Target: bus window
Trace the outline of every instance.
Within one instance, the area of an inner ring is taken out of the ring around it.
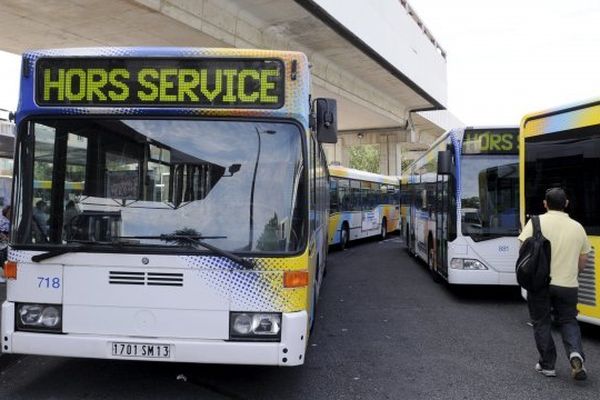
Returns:
[[[360,211],[362,206],[361,196],[360,183],[359,181],[351,180],[350,182],[351,206],[351,210],[354,211]]]
[[[32,199],[34,207],[32,217],[32,226],[31,230],[32,240],[35,243],[43,243],[48,242],[50,233],[49,216],[49,210],[51,206],[51,201],[50,192],[53,173],[53,166],[56,131],[54,128],[37,124],[35,128],[34,161],[33,177],[34,181],[47,183],[47,187],[34,187],[34,191]]]
[[[336,178],[331,178],[330,183],[330,211],[333,212],[338,212],[339,210],[338,184],[338,179]]]
[[[170,150],[150,143],[149,148],[149,157],[146,188],[147,192],[145,197],[150,200],[160,202],[168,200],[168,196],[170,184]]]
[[[384,184],[382,184],[377,194],[378,196],[378,203],[385,204],[390,204],[387,199],[388,195],[387,193],[388,191],[388,186]]]
[[[597,171],[600,167],[600,134],[597,126],[592,126],[549,135],[543,135],[526,139],[527,150],[525,162],[525,184],[528,189],[525,194],[526,198],[526,215],[533,215],[541,212],[546,189],[550,187],[560,187],[564,188],[569,199],[569,204],[567,211],[570,216],[582,224],[589,235],[600,235],[600,210],[598,206],[600,199],[600,176],[592,171]]]
[[[348,179],[339,178],[335,178],[338,183],[338,202],[341,206],[341,210],[351,210],[351,203],[350,184]]]
[[[475,241],[494,236],[515,235],[518,231],[518,164],[515,164],[515,155],[497,155],[485,154],[473,155],[469,154],[464,156],[462,160],[462,173],[463,189],[461,195],[462,209],[473,210],[461,215],[463,219],[462,231],[463,235],[472,237]],[[479,222],[467,221],[465,218],[474,213],[480,218]]]
[[[372,186],[375,185],[370,182],[360,182],[360,183],[361,209],[364,210],[369,210],[373,208],[372,191]]]
[[[369,192],[370,202],[370,206],[371,208],[375,208],[378,204],[382,203],[384,204],[387,202],[383,201],[380,200],[382,200],[380,195],[381,185],[378,183],[371,183],[371,188]]]

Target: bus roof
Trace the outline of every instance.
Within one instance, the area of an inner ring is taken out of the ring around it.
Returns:
[[[301,52],[220,48],[156,47],[102,47],[63,49],[37,50],[24,53],[17,123],[28,115],[59,115],[108,114],[144,116],[160,115],[189,116],[201,115],[215,117],[229,116],[295,119],[308,126],[310,78],[309,64],[305,55]],[[81,84],[87,79],[88,85]]]
[[[530,113],[525,115],[521,122],[521,130],[526,136],[563,131],[569,129],[573,129],[600,124],[600,98],[595,98],[560,106],[552,109]]]
[[[386,184],[399,185],[399,177],[393,176],[382,175],[369,172],[336,165],[330,165],[329,168],[330,175],[335,177],[352,179]]]

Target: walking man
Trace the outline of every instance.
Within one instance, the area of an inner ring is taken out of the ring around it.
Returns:
[[[540,357],[534,369],[548,377],[556,376],[555,365],[557,354],[551,331],[551,311],[556,316],[563,342],[572,370],[572,377],[577,380],[586,380],[587,374],[584,364],[585,357],[582,346],[580,329],[576,319],[578,298],[578,275],[585,267],[588,254],[591,250],[584,228],[563,211],[569,205],[565,191],[560,188],[552,188],[546,191],[544,206],[548,212],[540,216],[540,225],[543,236],[551,242],[550,286],[534,293],[528,293],[528,307],[533,326],[535,341]],[[533,234],[532,222],[529,220],[518,238],[522,242]]]

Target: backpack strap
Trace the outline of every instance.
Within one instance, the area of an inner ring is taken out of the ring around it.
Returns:
[[[534,215],[531,219],[532,220],[533,230],[533,235],[531,236],[537,237],[541,236],[541,229],[539,217],[538,215]]]

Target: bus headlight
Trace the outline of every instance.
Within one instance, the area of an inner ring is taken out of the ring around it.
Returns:
[[[18,303],[16,309],[16,326],[17,330],[26,331],[35,331],[58,332],[62,332],[62,308],[60,305],[42,304],[36,304]]]
[[[281,313],[263,313],[241,312],[230,312],[230,340],[270,341],[279,341],[281,333]]]
[[[471,270],[486,270],[488,269],[484,264],[477,260],[473,259],[465,259],[455,258],[450,261],[450,266],[452,269]]]

